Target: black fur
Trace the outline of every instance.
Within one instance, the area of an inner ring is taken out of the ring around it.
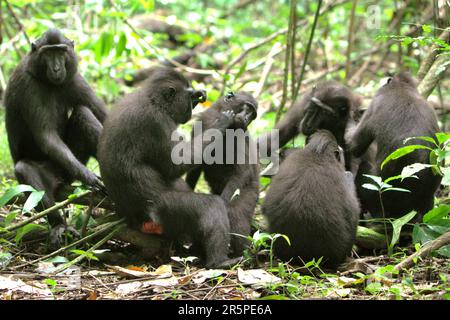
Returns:
[[[229,206],[228,212],[230,223],[230,227],[231,233],[238,234],[246,236],[250,234],[251,228],[251,224],[259,194],[259,167],[257,163],[255,164],[250,163],[250,144],[255,145],[250,136],[245,140],[245,144],[237,144],[235,139],[226,139],[226,135],[223,135],[223,164],[203,164],[201,168],[189,172],[186,179],[191,188],[194,188],[202,171],[204,172],[205,179],[210,187],[213,194],[220,195]],[[231,110],[236,114],[234,123],[229,129],[245,131],[248,135],[247,127],[256,116],[258,102],[251,95],[243,92],[244,93],[229,94],[216,102],[207,110],[200,114],[200,120],[202,123],[202,128],[209,127],[218,119],[223,111]],[[247,240],[239,236],[232,235],[231,240],[231,246],[235,254],[240,255],[248,244]],[[227,145],[233,145],[230,143],[234,143],[234,164],[226,164],[227,152]],[[245,163],[240,163],[236,162],[238,156],[245,155]],[[254,151],[256,157],[256,148]]]
[[[403,72],[394,77],[377,92],[371,104],[358,125],[351,139],[350,149],[354,156],[359,157],[365,153],[370,144],[375,143],[377,147],[376,163],[371,169],[371,174],[380,176],[384,179],[395,176],[400,174],[403,167],[415,163],[429,163],[429,150],[417,150],[410,154],[399,159],[391,161],[380,171],[380,165],[387,156],[400,147],[405,146],[402,141],[409,137],[425,136],[432,137],[439,131],[436,115],[430,105],[419,94],[416,87],[416,82],[409,73]],[[382,198],[386,216],[391,217],[399,217],[413,210],[417,210],[420,216],[432,208],[434,203],[434,195],[440,184],[441,176],[433,174],[431,170],[427,169],[417,173],[419,179],[411,178],[406,179],[402,182],[393,182],[394,187],[409,189],[411,193],[390,191],[383,193]],[[372,215],[381,216],[381,211],[377,192],[358,187],[358,192],[363,205],[368,208]],[[406,144],[425,143],[413,140]],[[359,184],[371,182],[371,180],[363,179]],[[429,147],[433,145],[426,143]]]
[[[90,157],[96,155],[97,144],[106,112],[103,102],[99,100],[86,82],[77,71],[77,62],[73,42],[66,38],[56,29],[50,29],[32,45],[32,50],[20,63],[11,76],[5,94],[6,126],[11,154],[15,165],[15,173],[20,183],[28,184],[37,189],[46,191],[43,201],[43,208],[53,206],[55,199],[56,188],[62,184],[70,184],[75,178],[88,185],[99,188],[103,186],[99,178],[84,166]],[[57,213],[49,214],[49,221],[52,226],[63,225],[63,218]]]
[[[289,155],[281,165],[279,172],[273,179],[262,207],[262,212],[268,218],[270,232],[284,234],[288,236],[291,242],[291,246],[282,238],[277,239],[274,246],[275,254],[283,260],[299,257],[305,262],[323,257],[324,266],[334,269],[341,263],[350,252],[355,240],[359,214],[359,207],[355,192],[351,174],[344,169],[342,153],[334,137],[329,131],[320,130],[310,136],[307,144],[303,150],[297,150]]]
[[[307,137],[319,129],[325,129],[331,131],[336,138],[339,145],[343,148],[347,155],[344,136],[347,126],[354,122],[354,117],[359,107],[361,102],[348,88],[337,82],[333,81],[329,81],[320,83],[306,94],[303,98],[292,106],[274,128],[279,130],[279,148],[283,147],[292,139],[302,132]],[[322,103],[334,110],[334,114],[318,106],[313,100],[313,98],[317,99]],[[346,157],[346,167],[350,170],[350,157]],[[265,136],[259,139],[266,139]]]
[[[215,267],[234,263],[227,258],[230,230],[226,204],[219,196],[194,193],[180,178],[184,173],[197,167],[191,153],[191,164],[184,163],[177,165],[172,162],[171,153],[177,142],[171,141],[171,133],[177,129],[179,124],[184,123],[191,118],[193,107],[201,100],[206,98],[203,92],[193,90],[186,79],[172,68],[156,68],[139,89],[123,98],[118,104],[106,121],[99,145],[99,160],[101,172],[109,194],[115,203],[117,212],[126,218],[131,227],[139,228],[143,222],[151,220],[161,225],[164,233],[169,238],[181,241],[188,237],[201,246],[208,267]],[[233,117],[223,115],[211,126],[223,130],[232,123]]]

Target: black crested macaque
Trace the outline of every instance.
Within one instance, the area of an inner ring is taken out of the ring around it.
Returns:
[[[277,239],[274,245],[274,254],[284,260],[300,257],[305,263],[313,259],[323,258],[323,266],[333,269],[338,267],[350,253],[356,237],[356,231],[360,211],[351,173],[345,171],[342,151],[333,135],[329,131],[319,130],[310,136],[304,149],[297,150],[289,155],[281,165],[278,173],[273,178],[262,207],[262,212],[268,218],[270,232],[285,234],[290,238],[291,246],[282,238]]]
[[[194,193],[180,177],[188,171],[198,167],[195,152],[190,153],[190,163],[183,162],[175,165],[172,155],[173,148],[181,143],[191,147],[191,141],[172,141],[172,135],[180,124],[186,123],[191,117],[193,107],[206,100],[205,92],[192,89],[185,77],[174,69],[161,67],[155,69],[139,89],[125,96],[111,113],[106,122],[99,144],[99,160],[101,173],[110,196],[115,203],[117,212],[127,219],[129,225],[138,229],[149,220],[161,226],[163,234],[170,239],[181,241],[188,238],[197,246],[202,248],[207,267],[218,267],[227,266],[237,263],[239,259],[229,259],[227,254],[230,241],[230,229],[226,205],[223,199],[216,195]],[[225,112],[210,127],[223,131],[233,123],[233,112]],[[200,141],[202,148],[206,141],[203,136],[197,136],[193,142]]]
[[[58,29],[49,29],[42,37],[31,44],[31,52],[24,57],[11,76],[5,94],[4,104],[6,108],[6,127],[11,154],[15,165],[15,174],[20,183],[30,185],[39,190],[45,190],[45,195],[42,201],[42,209],[54,205],[57,192],[62,185],[68,185],[75,179],[102,191],[104,187],[100,179],[85,166],[90,156],[96,156],[98,141],[106,114],[104,103],[99,99],[77,70],[78,61],[74,51],[74,42],[64,37]],[[62,233],[66,226],[63,218],[57,211],[49,215],[48,220],[52,228],[51,239],[52,245],[58,245]]]
[[[256,142],[252,141],[247,130],[249,124],[256,118],[258,102],[249,94],[244,92],[234,93],[230,92],[216,102],[208,109],[200,114],[199,119],[202,124],[202,129],[209,127],[220,117],[222,112],[230,110],[235,114],[233,124],[227,129],[232,129],[238,138],[233,135],[223,135],[223,156],[219,159],[220,163],[204,164],[199,168],[191,171],[187,174],[186,181],[193,190],[202,171],[212,193],[221,196],[228,205],[228,212],[231,233],[247,236],[251,231],[251,224],[259,194],[259,168],[257,160]],[[242,236],[231,235],[231,247],[235,255],[241,255],[248,243]],[[229,151],[234,152],[231,163],[227,163],[227,156]],[[253,155],[251,149],[253,145]]]
[[[292,139],[302,132],[307,137],[319,129],[325,129],[331,131],[336,138],[339,145],[343,148],[346,154],[346,146],[344,136],[348,124],[353,123],[355,114],[360,106],[361,102],[346,86],[334,81],[327,81],[318,84],[311,90],[299,101],[292,106],[274,128],[279,130],[279,148],[283,147]],[[350,157],[346,157],[346,168],[350,170]],[[268,139],[271,137],[263,136],[258,139],[260,145],[261,139]],[[268,143],[268,150],[270,151],[270,143]]]
[[[413,137],[426,136],[434,138],[439,129],[436,116],[434,111],[423,97],[418,93],[416,80],[408,72],[401,72],[392,78],[378,90],[371,104],[358,125],[350,141],[350,150],[354,156],[358,157],[365,153],[370,144],[374,142],[377,146],[376,165],[372,167],[371,174],[380,176],[384,179],[399,175],[404,167],[414,163],[429,163],[429,151],[423,149],[417,150],[403,157],[389,162],[381,170],[380,166],[384,159],[398,148],[405,146],[403,142],[406,138]],[[433,174],[430,168],[416,173],[417,178],[408,178],[401,182],[397,180],[392,182],[392,186],[408,189],[410,193],[390,191],[382,193],[382,198],[386,217],[399,217],[415,209],[419,213],[418,218],[432,208],[434,204],[434,195],[440,184],[441,176]],[[377,192],[358,187],[359,196],[363,206],[369,210],[376,217],[382,216]],[[418,140],[411,140],[407,144],[417,144]],[[373,182],[370,179],[359,183]]]

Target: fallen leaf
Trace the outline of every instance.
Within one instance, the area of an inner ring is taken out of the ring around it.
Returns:
[[[127,278],[137,278],[148,277],[152,275],[148,272],[146,272],[124,268],[119,266],[105,265],[108,269],[113,271],[120,276]]]
[[[159,278],[168,277],[172,276],[172,266],[170,265],[162,265],[156,269],[156,270],[152,272],[148,272],[152,275],[158,276]]]
[[[94,291],[90,292],[90,293],[86,300],[97,300],[98,296],[96,291]]]
[[[19,291],[27,293],[32,294],[47,296],[52,296],[51,290],[45,285],[37,281],[32,281],[28,283],[28,284],[19,279],[17,280],[12,277],[6,277],[0,276],[0,290],[6,290],[14,292],[15,291]]]
[[[125,268],[118,266],[116,266],[106,265],[109,269],[113,271],[117,274],[123,277],[128,278],[137,278],[150,277],[154,276],[158,278],[164,278],[171,277],[172,275],[172,270],[170,265],[163,265],[158,268],[154,271],[152,272],[135,270],[139,268],[134,267],[130,268]]]
[[[200,284],[204,282],[209,279],[215,278],[221,275],[226,274],[227,274],[227,271],[226,270],[216,269],[211,269],[209,270],[204,270],[200,271],[194,275],[193,279],[192,279],[195,284]]]
[[[172,276],[173,277],[161,279],[157,279],[141,281],[135,281],[118,285],[116,289],[115,288],[115,293],[125,295],[136,291],[142,289],[153,286],[170,287],[172,287],[178,285],[178,280],[176,277]]]
[[[281,280],[281,279],[271,274],[266,271],[261,269],[257,269],[245,270],[238,268],[238,280],[243,283],[248,284],[272,283],[273,283],[282,281]]]

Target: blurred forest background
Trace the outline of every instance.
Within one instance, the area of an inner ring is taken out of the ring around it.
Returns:
[[[129,0],[68,0],[0,0],[0,97],[14,68],[30,49],[30,43],[51,27],[59,28],[68,38],[75,41],[75,50],[79,57],[79,70],[100,97],[110,106],[119,98],[132,90],[145,76],[147,68],[157,64],[175,65],[192,80],[194,88],[204,88],[208,93],[208,100],[194,111],[200,112],[209,106],[224,92],[243,90],[251,92],[259,101],[258,117],[249,128],[254,137],[273,128],[276,121],[292,104],[294,100],[320,81],[334,79],[346,84],[363,99],[366,109],[384,77],[401,70],[408,70],[416,77],[431,54],[437,62],[421,84],[420,91],[432,104],[438,114],[441,128],[448,132],[450,108],[450,47],[447,41],[450,15],[450,3],[444,0],[384,0],[380,1],[358,0],[315,1],[275,0]],[[376,296],[384,292],[397,298],[439,293],[449,298],[449,259],[439,261],[445,270],[438,270],[433,280],[424,281],[428,293],[423,293],[410,282],[401,282],[397,287],[379,280],[376,285],[357,287],[361,295]],[[4,126],[4,108],[0,107],[0,194],[16,184]],[[334,287],[332,297],[346,297],[356,292],[347,290],[349,286],[345,282],[329,281],[324,277],[295,278],[286,269],[277,276],[289,276],[287,283],[304,281],[309,285],[325,291]],[[306,292],[286,286],[281,296],[300,298]],[[280,288],[269,287],[263,295],[279,295]],[[301,136],[293,141],[292,146],[302,145],[304,141]],[[93,159],[88,166],[98,172],[97,164]],[[448,201],[448,190],[441,194],[443,202]],[[261,177],[263,189],[271,180]],[[428,236],[432,239],[443,233],[445,229]],[[16,255],[20,251],[9,247],[8,252]],[[376,261],[389,265],[385,256]],[[378,272],[377,277],[382,276],[390,268]],[[76,208],[75,212],[82,214],[84,209]],[[408,253],[401,249],[403,257]],[[440,285],[429,285],[434,281]]]

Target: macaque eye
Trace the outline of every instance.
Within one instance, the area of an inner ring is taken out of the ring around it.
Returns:
[[[227,102],[233,98],[235,96],[233,92],[229,91],[231,92],[228,92],[225,96],[225,101]]]
[[[345,116],[348,112],[348,106],[344,105],[342,107],[341,105],[338,109],[338,112],[343,116]]]

